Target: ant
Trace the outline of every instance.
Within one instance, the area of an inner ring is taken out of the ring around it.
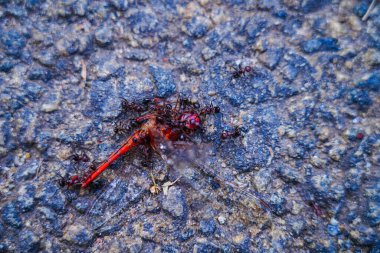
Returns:
[[[243,68],[240,64],[238,69],[233,66],[231,67],[235,70],[232,73],[231,80],[232,82],[232,79],[237,79],[243,76],[245,76],[246,73],[249,73],[254,69],[250,66],[246,66]]]
[[[58,180],[58,184],[62,187],[68,186],[66,187],[68,188],[74,185],[80,185],[81,181],[82,181],[78,175],[73,175],[75,176],[67,177],[62,177]]]
[[[222,132],[221,137],[223,139],[232,138],[236,138],[240,136],[241,136],[241,131],[238,127],[234,127],[236,128],[232,131],[229,131],[225,130]]]
[[[181,109],[185,110],[188,107],[192,107],[194,109],[198,109],[200,108],[200,104],[197,102],[193,102],[188,98],[181,98],[179,102],[180,104]]]
[[[143,106],[149,103],[148,102],[147,100],[144,100],[144,105],[138,104],[134,102],[129,102],[128,100],[124,99],[123,100],[121,104],[121,107],[123,111],[128,112],[126,111],[143,112],[146,110],[146,106]]]
[[[207,106],[200,111],[201,116],[202,115],[207,114],[216,114],[220,112],[220,107],[218,106],[213,106],[212,103],[212,101],[209,106]]]
[[[138,126],[139,124],[134,118],[127,123],[125,123],[121,121],[116,122],[114,128],[114,134],[119,135],[125,134],[132,129]]]
[[[83,162],[87,162],[89,161],[89,157],[83,152],[79,153],[75,153],[69,157],[76,163]]]
[[[69,188],[73,186],[79,186],[83,182],[83,178],[85,178],[87,177],[96,170],[96,165],[93,161],[89,166],[87,171],[82,175],[81,176],[77,175],[70,176],[72,177],[66,176],[67,177],[60,176],[60,180],[59,178],[58,183],[61,187],[65,187]]]

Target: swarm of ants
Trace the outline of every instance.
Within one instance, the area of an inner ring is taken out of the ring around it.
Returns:
[[[135,129],[120,148],[113,152],[106,161],[97,166],[93,162],[82,176],[77,175],[60,179],[60,185],[69,187],[78,185],[84,188],[88,186],[93,181],[118,158],[132,149],[140,145],[147,145],[157,152],[157,141],[164,141],[176,142],[181,141],[190,141],[192,134],[201,130],[204,121],[207,116],[219,113],[221,108],[212,104],[202,107],[198,102],[194,102],[187,98],[178,98],[174,103],[161,98],[156,98],[152,99],[144,99],[141,103],[131,102],[124,99],[121,104],[121,113],[124,114],[131,112],[140,114],[140,116],[131,119],[127,121],[121,121],[116,123],[114,129],[114,134],[125,134]],[[82,162],[88,162],[89,158],[84,152],[70,156],[75,163]],[[236,138],[241,134],[237,127],[233,132],[224,131],[221,135],[221,139]]]

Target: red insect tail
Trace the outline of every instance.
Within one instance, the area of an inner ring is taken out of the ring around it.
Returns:
[[[145,135],[138,130],[137,129],[118,150],[111,154],[109,158],[96,169],[96,171],[86,178],[87,179],[83,182],[81,187],[83,188],[87,187],[89,183],[90,183],[98,177],[107,167],[119,157],[127,152],[134,147],[138,146],[140,144],[144,141],[145,137]]]

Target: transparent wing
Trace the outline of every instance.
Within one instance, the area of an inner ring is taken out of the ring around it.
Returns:
[[[161,156],[173,169],[172,176],[173,180],[180,177],[182,182],[188,184],[199,193],[211,200],[216,201],[221,198],[228,199],[254,210],[265,210],[270,216],[272,211],[270,205],[266,203],[263,197],[253,189],[240,184],[234,175],[223,175],[220,165],[216,164],[216,159],[213,153],[213,148],[211,143],[202,143],[200,144],[188,142],[175,142],[158,140],[157,150]]]

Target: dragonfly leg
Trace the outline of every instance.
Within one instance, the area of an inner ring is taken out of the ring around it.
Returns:
[[[158,194],[161,190],[160,186],[157,185],[155,181],[155,179],[152,172],[150,172],[150,174],[153,184],[150,188],[150,192],[153,194]]]

